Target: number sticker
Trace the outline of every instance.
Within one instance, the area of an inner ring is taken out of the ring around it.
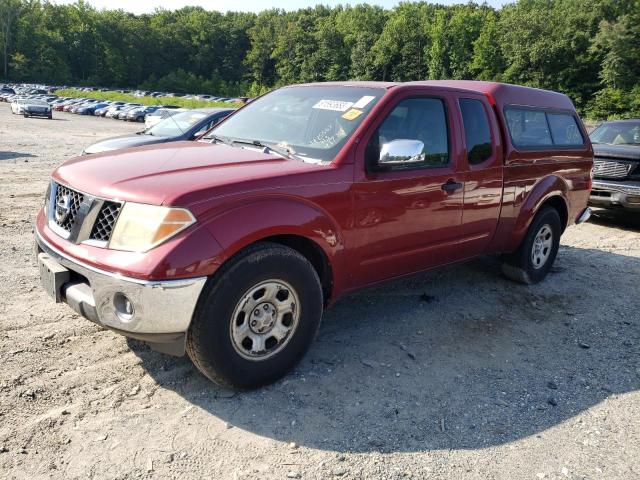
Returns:
[[[315,109],[331,110],[334,111],[344,112],[350,108],[353,104],[353,102],[342,101],[336,100],[327,100],[323,99],[316,103],[313,107]]]

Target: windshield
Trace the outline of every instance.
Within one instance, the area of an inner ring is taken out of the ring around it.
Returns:
[[[594,130],[590,135],[590,139],[594,143],[617,145],[635,145],[640,146],[640,122],[616,122],[612,123],[604,123]]]
[[[319,161],[331,161],[385,92],[384,89],[342,86],[302,86],[283,88],[275,91],[250,103],[213,130],[210,134],[232,141],[267,144],[285,148],[300,158]]]
[[[144,133],[155,136],[165,136],[165,137],[182,135],[194,125],[200,121],[208,115],[207,113],[195,111],[187,111],[172,116],[159,122]]]

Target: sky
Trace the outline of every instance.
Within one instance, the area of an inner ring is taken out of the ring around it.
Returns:
[[[86,0],[90,4],[99,9],[105,8],[112,9],[122,9],[136,14],[153,12],[158,7],[162,7],[168,10],[178,9],[185,6],[201,6],[207,10],[230,11],[246,11],[257,12],[275,7],[287,10],[295,10],[319,4],[329,5],[366,3],[379,5],[387,8],[391,8],[400,2],[396,0],[359,0],[353,1],[341,0],[221,0]],[[510,2],[510,0],[486,0],[488,4],[498,7]],[[432,2],[444,4],[467,3],[467,0],[439,0]],[[53,0],[53,3],[64,4],[75,3],[75,0]],[[476,0],[479,4],[483,0]]]

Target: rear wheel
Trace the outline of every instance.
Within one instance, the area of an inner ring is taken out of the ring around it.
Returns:
[[[321,285],[317,273],[308,260],[296,251],[282,245],[264,242],[248,248],[224,265],[203,291],[187,336],[187,351],[194,364],[207,377],[217,383],[236,389],[251,389],[276,381],[292,369],[306,352],[319,328],[323,306]]]
[[[537,283],[544,279],[554,263],[558,250],[562,227],[560,215],[554,207],[543,207],[538,213],[532,222],[519,248],[511,254],[506,256],[503,265],[503,273],[510,279],[523,283],[530,284]]]

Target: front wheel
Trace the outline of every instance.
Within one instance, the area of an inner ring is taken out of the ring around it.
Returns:
[[[263,242],[248,248],[224,265],[208,283],[200,298],[187,337],[187,352],[198,369],[211,380],[224,386],[237,389],[250,389],[274,382],[286,374],[297,364],[309,347],[319,328],[323,307],[322,288],[316,271],[307,259],[293,249],[275,243]]]
[[[546,277],[554,262],[559,248],[559,244],[562,228],[561,218],[557,210],[551,207],[544,207],[537,214],[531,224],[519,248],[514,252],[506,257],[502,267],[503,272],[508,278],[522,283],[531,284],[538,283]]]

